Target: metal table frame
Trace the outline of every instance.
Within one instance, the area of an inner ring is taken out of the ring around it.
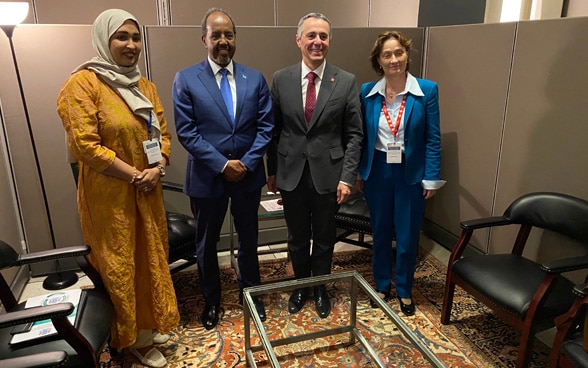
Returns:
[[[398,328],[417,348],[434,367],[446,367],[444,363],[436,357],[418,337],[376,292],[358,272],[354,271],[295,280],[285,281],[270,284],[244,288],[244,313],[245,351],[247,366],[257,367],[253,356],[254,352],[264,350],[272,367],[281,367],[272,347],[285,345],[307,340],[343,333],[349,333],[349,344],[355,343],[356,339],[361,343],[375,364],[381,368],[386,367],[369,343],[361,333],[357,326],[356,314],[357,310],[357,296],[359,288],[368,295],[394,323]],[[332,283],[338,281],[351,282],[350,297],[350,317],[347,325],[331,329],[278,339],[273,341],[269,340],[258,314],[253,312],[255,308],[252,297],[268,294],[274,292],[282,292],[300,288]],[[257,331],[261,342],[261,345],[251,345],[251,333],[250,329],[251,319]]]

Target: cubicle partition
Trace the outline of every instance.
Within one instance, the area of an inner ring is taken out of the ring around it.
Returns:
[[[500,214],[514,198],[527,191],[552,190],[588,198],[588,188],[585,184],[587,147],[583,142],[588,133],[588,127],[584,122],[588,110],[586,84],[588,76],[584,63],[588,55],[588,45],[580,38],[588,24],[588,17],[547,21],[402,29],[414,42],[411,72],[439,82],[443,152],[442,175],[449,183],[427,204],[427,224],[450,238],[459,234],[459,220]],[[34,138],[57,246],[75,245],[82,242],[76,211],[75,186],[65,155],[64,132],[56,112],[56,96],[63,82],[74,67],[93,56],[89,25],[21,25],[14,30],[14,41]],[[53,246],[39,177],[18,91],[18,84],[7,37],[0,32],[0,103],[2,126],[7,138],[1,142],[5,168],[0,166],[0,204],[3,218],[0,239],[10,239],[13,246],[21,252],[20,237],[15,225],[21,222],[15,210],[15,197],[22,210],[22,221],[29,251],[49,249]],[[175,137],[171,94],[171,85],[176,71],[203,59],[206,54],[201,38],[200,26],[146,26],[145,31],[145,60],[140,63],[145,72],[157,86],[166,111],[170,129]],[[300,53],[295,43],[295,26],[283,27],[239,27],[235,61],[260,69],[270,83],[274,70],[300,61]],[[358,84],[376,78],[367,59],[375,36],[385,28],[335,28],[328,61],[356,74]],[[174,137],[172,157],[168,179],[183,183],[186,153]],[[471,241],[479,250],[494,252],[502,250],[495,244],[507,235],[497,232],[482,234]],[[166,196],[166,207],[189,214],[186,196]],[[17,196],[9,191],[13,172]]]
[[[588,162],[588,147],[585,143],[588,132],[586,121],[588,114],[588,70],[585,65],[588,55],[588,44],[582,36],[588,27],[588,18],[579,18],[449,27],[434,27],[428,29],[425,76],[440,83],[441,122],[443,145],[443,176],[449,182],[429,204],[427,216],[431,226],[455,236],[460,234],[459,221],[481,217],[501,215],[511,202],[524,193],[536,191],[556,191],[588,199]],[[507,251],[505,240],[515,235],[502,229],[480,234],[471,241],[481,251],[493,253]],[[551,239],[552,234],[532,233],[534,245]],[[538,254],[536,246],[526,248],[532,258],[540,259],[548,254]]]
[[[538,191],[557,191],[588,199],[588,145],[586,141],[588,137],[588,69],[585,64],[588,59],[588,43],[584,35],[588,27],[588,18],[571,18],[536,22],[528,21],[518,23],[516,44],[514,50],[508,101],[504,123],[503,143],[501,148],[500,167],[496,181],[496,196],[495,207],[497,211],[503,211],[513,199],[525,192]],[[497,231],[490,240],[489,252],[497,252],[507,234]],[[552,234],[535,234],[536,243],[551,241]],[[550,254],[540,253],[533,247],[531,257],[538,259],[548,258]],[[559,248],[555,246],[550,249],[544,247],[541,251],[559,253]]]
[[[435,197],[428,202],[427,219],[436,226],[453,234],[447,240],[450,244],[460,232],[459,220],[490,216],[495,212],[496,179],[498,173],[504,120],[508,97],[512,58],[516,35],[516,23],[428,28],[426,59],[426,77],[439,83],[442,143],[442,176],[447,182]],[[488,232],[482,231],[471,240],[481,249],[485,249],[488,243]]]

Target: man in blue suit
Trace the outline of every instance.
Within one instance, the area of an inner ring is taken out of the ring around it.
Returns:
[[[271,97],[266,81],[260,72],[236,63],[232,59],[236,49],[236,28],[231,16],[220,8],[212,8],[206,14],[202,22],[202,40],[208,52],[208,57],[201,62],[178,72],[174,78],[173,93],[175,121],[179,141],[188,152],[187,171],[183,190],[190,198],[192,210],[197,223],[196,242],[198,269],[205,305],[201,320],[206,329],[213,329],[219,321],[221,290],[216,246],[230,198],[231,202],[231,211],[238,236],[238,260],[239,270],[238,281],[240,289],[261,284],[257,251],[258,229],[257,217],[262,188],[266,181],[263,157],[270,141],[274,124]],[[254,298],[256,310],[262,321],[266,318],[263,302],[259,298]]]

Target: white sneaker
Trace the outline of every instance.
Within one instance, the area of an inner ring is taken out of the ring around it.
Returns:
[[[154,332],[153,335],[153,343],[156,344],[164,344],[169,340],[171,336],[168,334],[163,335],[158,332]]]

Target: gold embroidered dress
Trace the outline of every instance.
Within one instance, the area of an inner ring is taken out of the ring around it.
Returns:
[[[178,325],[179,315],[175,293],[168,266],[168,236],[161,183],[152,191],[144,193],[128,182],[102,173],[113,163],[115,156],[137,169],[139,173],[149,167],[142,143],[148,139],[147,122],[132,113],[125,101],[91,71],[81,70],[72,75],[65,83],[58,97],[58,111],[67,134],[69,148],[80,163],[80,173],[78,181],[78,210],[85,241],[92,249],[92,262],[99,271],[114,304],[117,319],[113,325],[111,347],[120,348],[129,346],[135,342],[137,329],[155,329],[162,333],[167,333]],[[143,76],[138,83],[138,88],[151,101],[160,124],[163,156],[169,161],[170,149],[170,136],[155,86]]]

